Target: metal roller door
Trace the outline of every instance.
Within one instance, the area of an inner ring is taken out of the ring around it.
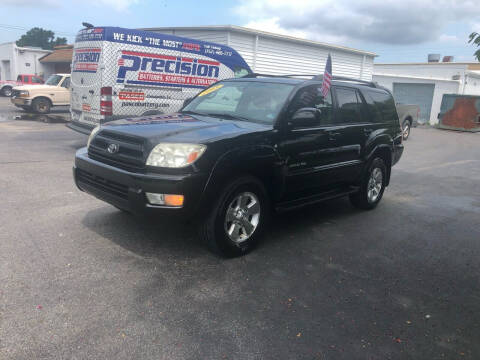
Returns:
[[[409,83],[393,83],[393,93],[396,103],[401,104],[409,104],[418,105],[420,109],[419,119],[419,123],[424,123],[429,122],[434,91],[435,84]]]

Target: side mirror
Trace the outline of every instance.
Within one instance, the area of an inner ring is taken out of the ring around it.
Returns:
[[[183,108],[189,104],[193,99],[193,97],[189,97],[191,98],[188,98],[184,100],[182,108]]]
[[[308,127],[318,125],[319,121],[319,116],[320,110],[315,108],[301,108],[294,113],[291,118],[289,122],[290,127],[295,128],[304,127]]]

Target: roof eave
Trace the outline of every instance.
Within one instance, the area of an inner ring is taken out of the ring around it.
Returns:
[[[279,34],[233,25],[213,25],[211,26],[176,27],[166,27],[144,28],[139,30],[151,31],[174,30],[208,30],[219,31],[223,30],[230,31],[236,31],[251,34],[255,34],[295,42],[303,43],[315,46],[335,49],[348,52],[352,52],[373,57],[377,57],[378,55],[372,52],[331,44],[295,37],[287,35]]]

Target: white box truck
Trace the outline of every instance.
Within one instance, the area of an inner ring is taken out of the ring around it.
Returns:
[[[194,96],[201,90],[221,79],[244,76],[252,71],[242,57],[233,49],[227,46],[198,40],[151,32],[114,27],[94,27],[81,30],[77,35],[74,47],[71,82],[71,112],[72,120],[68,125],[71,129],[87,134],[97,125],[116,119],[131,117],[175,112],[181,108],[185,100]]]

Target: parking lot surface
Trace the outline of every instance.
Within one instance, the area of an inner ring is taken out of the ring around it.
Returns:
[[[0,359],[443,359],[478,359],[480,354],[480,135],[423,128],[413,129],[402,159],[393,170],[391,184],[378,208],[367,213],[354,209],[345,198],[276,216],[267,237],[255,251],[241,258],[223,259],[211,254],[197,241],[194,229],[182,224],[138,219],[77,190],[72,180],[72,167],[75,151],[86,144],[86,137],[69,130],[61,121],[49,122],[36,118],[14,120],[20,113],[4,97],[0,100]]]

